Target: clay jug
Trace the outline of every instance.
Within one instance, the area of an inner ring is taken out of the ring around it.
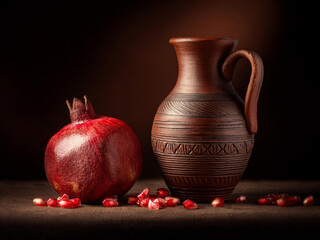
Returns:
[[[263,79],[263,62],[256,52],[244,49],[233,51],[237,43],[237,39],[223,38],[173,38],[168,42],[174,46],[178,60],[179,72],[175,87],[159,106],[153,122],[151,138],[153,151],[155,155],[163,177],[172,194],[182,199],[189,199],[199,202],[208,202],[218,196],[226,199],[230,196],[243,174],[251,154],[254,144],[254,137],[257,131],[257,103]],[[235,91],[231,83],[234,67],[238,60],[243,57],[248,59],[251,65],[251,75],[244,102]]]

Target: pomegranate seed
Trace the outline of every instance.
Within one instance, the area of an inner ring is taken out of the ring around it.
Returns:
[[[73,207],[76,208],[80,206],[81,205],[81,201],[80,198],[75,198],[68,200],[71,201],[73,203]]]
[[[258,200],[258,204],[263,205],[269,205],[273,204],[273,199],[270,197],[262,197],[264,198],[259,198]]]
[[[164,198],[168,196],[170,196],[169,190],[165,188],[160,188],[158,189],[157,189],[156,193],[159,198]]]
[[[149,198],[150,199],[153,201],[157,198],[159,197],[156,195],[150,195]]]
[[[271,198],[271,203],[275,205],[276,205],[276,200],[277,202],[278,196],[274,193],[272,193],[267,195],[266,194],[265,198]]]
[[[219,197],[216,197],[211,203],[212,206],[215,207],[222,207],[224,203],[224,199]]]
[[[278,199],[280,198],[284,198],[285,199],[289,197],[290,196],[286,193],[281,193],[277,195]]]
[[[157,199],[153,200],[153,202],[158,202],[160,207],[161,208],[165,207],[167,202],[164,198],[155,198]]]
[[[58,202],[56,198],[49,198],[47,201],[47,205],[50,207],[58,207],[59,206]]]
[[[150,199],[149,198],[145,198],[143,199],[138,199],[137,204],[139,206],[144,207],[148,207],[148,204]]]
[[[287,201],[283,198],[279,198],[277,201],[277,206],[282,207],[287,207],[288,205]]]
[[[170,207],[175,207],[175,206],[180,204],[180,199],[176,197],[167,196],[169,197],[165,197],[166,202],[165,206]]]
[[[58,202],[60,207],[65,208],[73,208],[73,204],[72,201],[68,200],[61,200]]]
[[[119,204],[117,199],[116,198],[108,197],[104,199],[103,199],[102,203],[104,207],[117,207]]]
[[[137,197],[140,199],[142,199],[149,198],[150,194],[150,189],[149,188],[145,188]]]
[[[148,208],[152,210],[159,210],[160,206],[159,202],[155,200],[153,201],[150,199],[149,198],[148,204]]]
[[[137,195],[133,194],[129,196],[128,199],[128,203],[129,205],[133,205],[137,204],[138,199]]]
[[[35,198],[34,200],[33,198],[33,203],[37,206],[47,206],[47,202],[43,199],[41,198]]]
[[[235,201],[237,203],[247,203],[248,201],[248,197],[244,195],[242,195],[238,197]]]
[[[69,196],[67,194],[63,194],[62,196],[57,198],[57,200],[58,202],[62,200],[69,200]]]
[[[174,201],[173,199],[168,199],[170,200],[166,200],[165,207],[176,207],[177,205]]]
[[[295,205],[298,201],[298,196],[292,196],[285,198],[285,199],[289,206],[290,205]]]
[[[278,199],[278,197],[275,193],[271,193],[267,195],[266,196],[266,197],[270,197],[274,199]]]
[[[190,210],[195,209],[197,208],[197,204],[194,202],[188,199],[184,201],[183,204],[183,205],[185,209],[189,209]]]
[[[303,205],[306,206],[310,206],[314,204],[314,199],[312,195],[311,195],[307,197],[306,197],[303,202]]]

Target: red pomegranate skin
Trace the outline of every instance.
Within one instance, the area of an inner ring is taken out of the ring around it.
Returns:
[[[85,98],[85,105],[78,99],[73,100],[72,108],[67,100],[67,103],[70,111],[71,123],[64,127],[51,138],[48,143],[45,152],[45,171],[49,182],[59,195],[67,194],[72,198],[80,198],[82,203],[92,203],[97,202],[106,197],[115,195],[120,196],[124,195],[133,186],[141,171],[142,167],[142,151],[140,143],[137,137],[129,125],[119,119],[103,116],[96,116],[89,101]]]

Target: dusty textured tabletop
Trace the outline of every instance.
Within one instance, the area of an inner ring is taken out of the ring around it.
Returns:
[[[62,239],[66,238],[87,239],[91,237],[102,239],[113,237],[118,238],[127,237],[137,239],[141,238],[155,239],[177,237],[187,239],[200,238],[201,236],[222,237],[232,236],[237,238],[253,236],[257,239],[303,239],[320,235],[320,181],[241,181],[228,201],[220,208],[214,208],[208,203],[198,204],[198,209],[192,210],[186,210],[181,205],[174,208],[165,208],[157,211],[135,206],[129,206],[126,202],[128,194],[140,192],[144,187],[149,187],[153,193],[160,187],[165,187],[165,183],[160,180],[139,180],[129,192],[119,200],[120,206],[113,208],[106,208],[101,205],[84,205],[75,209],[70,209],[43,207],[34,206],[32,200],[36,197],[46,198],[59,196],[46,181],[0,181],[0,239],[12,239],[32,237],[42,239]],[[263,206],[257,204],[258,197],[271,193],[282,193],[299,194],[302,198],[311,194],[316,198],[315,205],[307,207],[302,205],[289,207]],[[234,199],[240,195],[248,195],[249,203],[234,203]]]

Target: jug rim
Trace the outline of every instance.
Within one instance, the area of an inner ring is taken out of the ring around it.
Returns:
[[[235,38],[213,37],[173,37],[175,38],[171,38],[169,41],[170,44],[186,42],[195,42],[212,41],[237,41],[237,39]]]

